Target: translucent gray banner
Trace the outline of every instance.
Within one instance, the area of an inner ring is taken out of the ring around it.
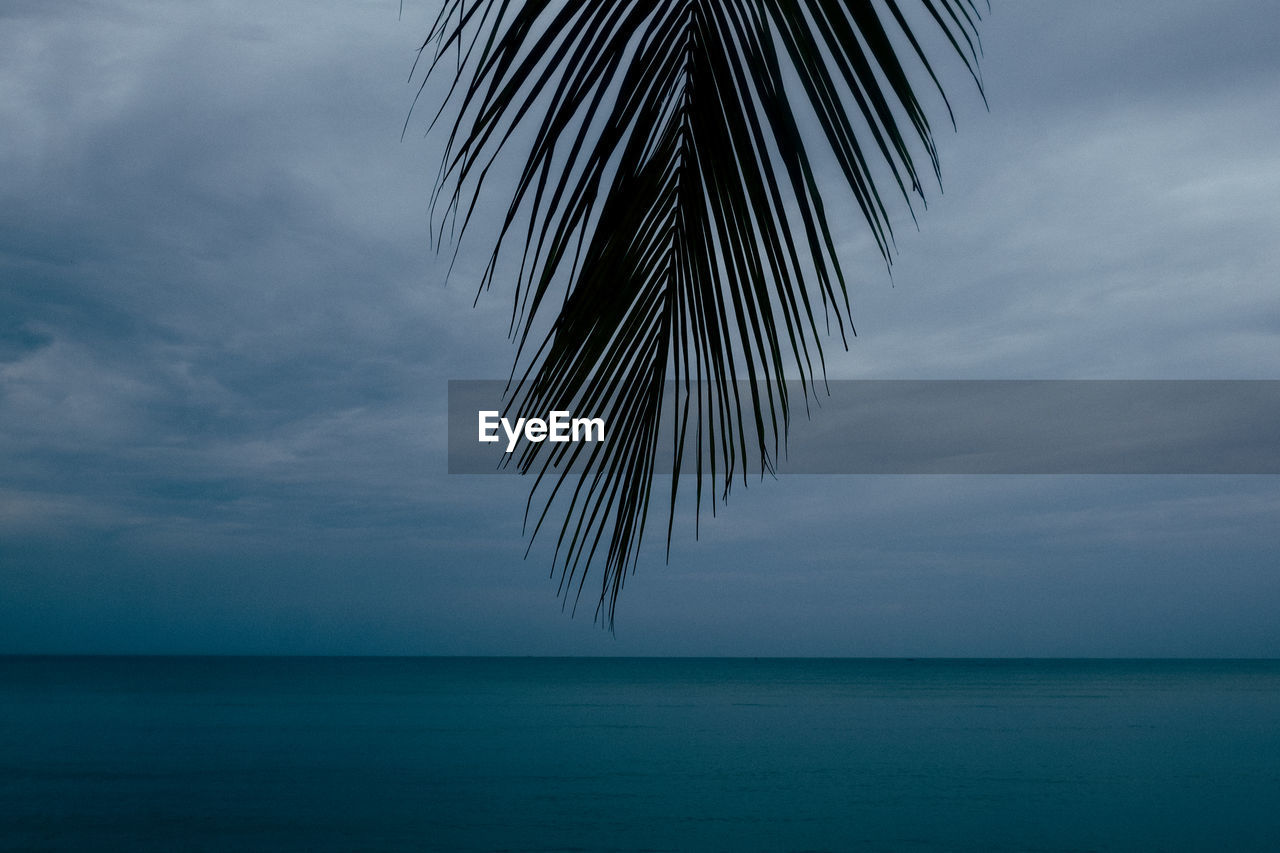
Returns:
[[[833,382],[807,397],[799,383],[787,383],[792,415],[787,442],[778,445],[777,474],[1280,474],[1280,380],[853,380]],[[505,452],[514,442],[500,424],[490,429],[498,441],[480,442],[480,412],[501,412],[515,425],[514,414],[504,411],[504,381],[450,381],[449,386],[449,472],[470,474],[512,472],[530,436],[517,430],[512,455]],[[657,473],[671,473],[678,390],[675,383],[666,383],[664,433],[658,443]],[[611,440],[607,412],[566,411],[546,427],[558,439],[572,441],[573,420],[603,419],[604,442]],[[754,437],[748,436],[747,470],[760,473]],[[749,386],[739,386],[744,406],[749,406]],[[580,428],[578,439],[592,441],[596,436]],[[682,471],[693,470],[687,454]]]

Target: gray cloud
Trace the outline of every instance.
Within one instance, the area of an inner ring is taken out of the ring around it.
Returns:
[[[0,651],[348,651],[452,653],[1277,654],[1274,624],[1277,489],[1273,478],[796,478],[739,489],[694,543],[690,512],[679,516],[671,566],[664,566],[658,525],[623,599],[617,640],[560,612],[543,542],[525,563],[520,482],[445,476],[445,381],[505,376],[513,352],[505,340],[510,293],[487,293],[473,310],[485,221],[444,284],[449,259],[430,252],[426,205],[440,145],[417,118],[399,141],[415,87],[402,84],[434,9],[390,3],[187,7],[124,0],[109,4],[6,4],[0,37],[0,475]],[[941,132],[945,195],[932,193],[918,232],[902,214],[892,279],[852,217],[841,244],[857,277],[853,352],[829,357],[832,376],[892,378],[1275,378],[1280,345],[1275,192],[1280,181],[1280,63],[1274,57],[1277,23],[1269,4],[1136,3],[1079,5],[997,4],[983,33],[990,113],[959,77],[949,86],[960,132]]]

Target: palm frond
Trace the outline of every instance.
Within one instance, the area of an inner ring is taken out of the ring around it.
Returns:
[[[579,601],[591,564],[604,554],[596,612],[612,625],[619,593],[638,556],[652,495],[664,412],[671,418],[674,469],[694,468],[695,514],[702,507],[704,478],[727,494],[736,477],[771,470],[793,412],[784,377],[798,378],[806,398],[825,370],[822,341],[833,322],[843,343],[853,331],[847,285],[830,227],[826,193],[809,152],[825,146],[887,263],[892,253],[891,197],[924,200],[919,155],[939,174],[932,130],[910,78],[922,76],[941,93],[938,77],[898,0],[524,0],[448,0],[425,44],[430,74],[453,73],[447,102],[455,109],[432,207],[447,220],[465,232],[496,157],[516,138],[526,153],[479,288],[490,288],[507,254],[520,260],[510,330],[516,342],[512,410],[536,417],[552,410],[588,412],[609,424],[604,444],[529,444],[515,464],[534,477],[528,520],[536,537],[556,507],[564,513],[554,559],[565,595]],[[912,0],[913,9],[978,83],[977,9],[971,0]],[[671,478],[668,549],[680,477]]]

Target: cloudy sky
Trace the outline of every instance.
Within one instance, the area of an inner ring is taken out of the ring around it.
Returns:
[[[894,655],[1280,655],[1280,478],[1272,476],[789,476],[736,491],[694,543],[691,523],[679,523],[669,565],[655,536],[621,598],[616,635],[562,609],[545,547],[523,559],[523,484],[516,478],[445,474],[447,380],[505,377],[513,352],[505,336],[511,294],[497,287],[472,307],[484,246],[464,242],[453,276],[428,244],[428,196],[441,145],[418,118],[400,136],[416,87],[405,80],[436,7],[428,1],[315,2],[174,4],[133,0],[53,4],[7,0],[0,12],[0,652]],[[854,216],[838,217],[859,337],[828,364],[833,378],[1280,379],[1280,21],[1271,2],[1126,2],[996,3],[982,29],[989,112],[955,66],[949,69],[959,132],[940,134],[945,195],[933,191],[917,230],[898,213],[898,257],[890,277]]]

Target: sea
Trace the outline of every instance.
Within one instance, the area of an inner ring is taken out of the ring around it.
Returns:
[[[993,660],[495,658],[0,657],[0,849],[28,851],[654,851],[678,850],[912,851],[1280,851],[1280,662],[1204,660]]]

